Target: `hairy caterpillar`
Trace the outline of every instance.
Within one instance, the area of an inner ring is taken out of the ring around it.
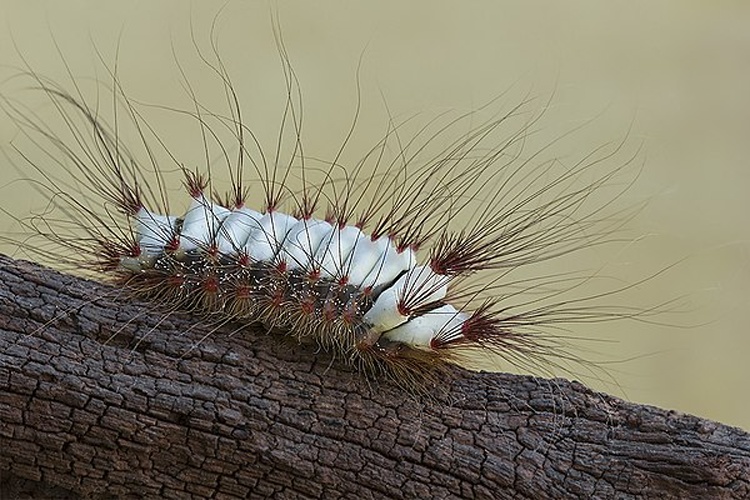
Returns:
[[[615,183],[634,157],[622,151],[622,143],[584,153],[577,159],[544,158],[544,147],[527,154],[524,147],[545,108],[534,114],[532,101],[504,108],[493,101],[478,112],[439,115],[406,137],[403,132],[413,120],[391,121],[384,136],[353,164],[342,165],[338,153],[326,162],[304,154],[299,87],[284,48],[280,43],[287,95],[278,143],[264,147],[243,122],[235,88],[221,63],[205,66],[215,73],[231,107],[223,114],[206,108],[188,86],[194,110],[176,112],[196,123],[206,156],[202,169],[175,155],[162,143],[113,75],[112,92],[123,115],[110,124],[100,116],[100,102],[89,102],[75,84],[68,90],[31,72],[26,75],[48,96],[71,135],[69,143],[16,101],[5,99],[3,108],[29,136],[46,141],[45,150],[55,169],[30,160],[22,169],[35,168],[51,210],[28,221],[30,231],[46,238],[54,247],[28,245],[29,250],[48,256],[66,256],[70,265],[95,270],[127,292],[154,300],[170,310],[186,310],[220,322],[258,322],[302,341],[311,340],[369,372],[384,372],[404,381],[430,378],[449,362],[464,362],[470,352],[489,353],[525,370],[576,361],[554,329],[558,324],[644,316],[654,311],[587,305],[602,294],[567,296],[593,276],[563,273],[514,278],[515,271],[609,241],[631,212],[611,208],[626,187]],[[140,157],[118,138],[124,120],[143,134]],[[176,199],[164,172],[180,169],[186,190]],[[230,172],[227,192],[219,187],[213,172],[225,168]],[[604,202],[591,199],[593,194],[615,184],[615,195]],[[168,156],[168,166],[153,159],[155,148]],[[458,220],[465,213],[474,214],[468,226]],[[291,187],[294,177],[301,178],[301,188]],[[483,111],[491,117],[474,124]],[[610,295],[633,285],[607,290]],[[447,145],[434,146],[448,135]],[[219,139],[228,133],[232,142]]]

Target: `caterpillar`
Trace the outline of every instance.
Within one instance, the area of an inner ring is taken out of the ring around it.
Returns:
[[[69,134],[68,140],[31,109],[3,96],[2,107],[24,137],[42,149],[46,166],[18,149],[17,170],[36,173],[35,186],[48,203],[44,211],[23,221],[26,231],[48,243],[23,243],[24,250],[100,275],[125,295],[153,301],[164,313],[187,311],[208,322],[261,325],[267,330],[328,351],[367,374],[383,375],[412,384],[436,380],[451,364],[466,364],[479,353],[525,370],[586,362],[569,351],[559,325],[627,318],[644,318],[659,311],[618,305],[605,308],[595,302],[631,288],[641,282],[587,295],[569,296],[595,276],[566,271],[518,276],[519,271],[618,239],[617,232],[638,207],[616,208],[616,203],[633,181],[619,183],[639,154],[625,151],[626,138],[568,160],[543,155],[557,140],[528,153],[525,148],[548,104],[527,98],[512,106],[500,106],[503,95],[468,113],[440,113],[405,136],[415,117],[388,120],[385,133],[351,165],[340,160],[357,125],[358,112],[336,155],[326,161],[305,153],[300,85],[281,37],[276,38],[285,86],[277,143],[266,147],[245,121],[238,90],[220,59],[212,63],[200,52],[206,70],[214,74],[228,105],[225,112],[207,109],[188,81],[184,86],[194,108],[170,111],[196,124],[205,155],[201,169],[172,151],[143,116],[143,108],[122,88],[115,72],[101,89],[111,92],[114,122],[103,119],[100,99],[88,100],[74,78],[69,89],[29,70],[22,75],[46,96]],[[126,146],[119,134],[125,122],[137,131],[141,143]],[[179,171],[182,188],[176,201],[168,173]],[[226,169],[229,180],[223,191],[215,173]],[[614,187],[614,194],[602,202],[593,194]]]

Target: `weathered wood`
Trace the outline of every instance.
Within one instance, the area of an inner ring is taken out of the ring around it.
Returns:
[[[742,430],[679,413],[631,403],[586,389],[580,383],[501,374],[478,374],[458,370],[446,393],[419,402],[388,382],[372,383],[314,349],[282,343],[278,337],[249,329],[233,333],[226,327],[204,339],[211,329],[186,316],[154,314],[144,305],[117,301],[113,289],[29,264],[0,257],[0,469],[5,494],[35,491],[58,497],[273,498],[750,498],[750,436]]]

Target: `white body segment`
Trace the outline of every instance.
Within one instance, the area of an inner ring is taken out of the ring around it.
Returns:
[[[243,207],[233,210],[224,220],[216,236],[216,241],[217,247],[220,253],[226,255],[236,255],[244,246],[251,232],[255,230],[260,230],[260,220],[263,216],[259,212],[243,206]]]
[[[250,233],[244,247],[243,251],[249,255],[255,262],[272,261],[279,251],[287,235],[291,229],[299,220],[289,215],[279,212],[274,211],[264,214],[259,222],[259,226]]]
[[[229,216],[231,211],[221,206],[211,202],[202,194],[192,199],[190,207],[184,217],[183,222],[178,250],[180,252],[185,252],[203,248],[212,243],[223,220]]]
[[[411,249],[408,248],[402,252],[398,252],[389,239],[389,245],[379,261],[375,265],[365,280],[363,285],[375,288],[379,286],[390,284],[400,275],[404,272],[416,266],[416,257]]]
[[[135,230],[137,241],[142,253],[148,256],[157,256],[163,253],[175,234],[177,217],[156,214],[142,207],[139,210],[134,217],[135,221]]]
[[[352,226],[346,226],[343,228],[333,227],[330,233],[323,238],[319,247],[315,255],[315,260],[321,268],[321,276],[334,279],[342,277],[344,272],[344,264],[351,253],[357,241],[363,233],[356,227]]]
[[[314,219],[302,219],[292,226],[283,243],[281,251],[280,258],[288,263],[288,269],[312,269],[315,265],[315,256],[322,240],[332,232],[333,226],[326,221]]]
[[[366,280],[375,266],[380,260],[387,250],[390,245],[390,240],[384,236],[374,241],[368,236],[363,233],[361,233],[354,246],[353,250],[344,265],[344,271],[349,277],[349,283],[360,288],[364,288]]]
[[[451,305],[447,304],[419,316],[413,317],[407,322],[383,334],[383,338],[391,341],[404,343],[412,347],[426,350],[432,348],[432,340],[438,337],[446,341],[462,335],[461,330],[469,315],[458,311]]]
[[[399,309],[399,305],[402,301],[412,310],[443,299],[447,292],[447,287],[450,277],[434,273],[429,266],[417,266],[400,277],[393,285],[382,292],[378,297],[370,310],[366,312],[363,318],[365,322],[369,324],[371,330],[378,333],[390,330],[408,321],[409,317],[409,310],[404,315]]]

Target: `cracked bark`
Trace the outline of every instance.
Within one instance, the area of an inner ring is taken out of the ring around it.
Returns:
[[[230,335],[231,329],[217,331],[201,342],[210,329],[178,314],[163,320],[142,304],[116,302],[111,288],[55,272],[32,264],[0,257],[0,488],[7,495],[66,498],[206,498],[265,497],[292,498],[750,498],[750,435],[741,430],[685,414],[630,403],[590,390],[575,382],[499,374],[475,374],[457,370],[449,390],[430,401],[417,401],[389,383],[368,384],[363,377],[307,347],[285,344],[277,337],[248,329]]]

